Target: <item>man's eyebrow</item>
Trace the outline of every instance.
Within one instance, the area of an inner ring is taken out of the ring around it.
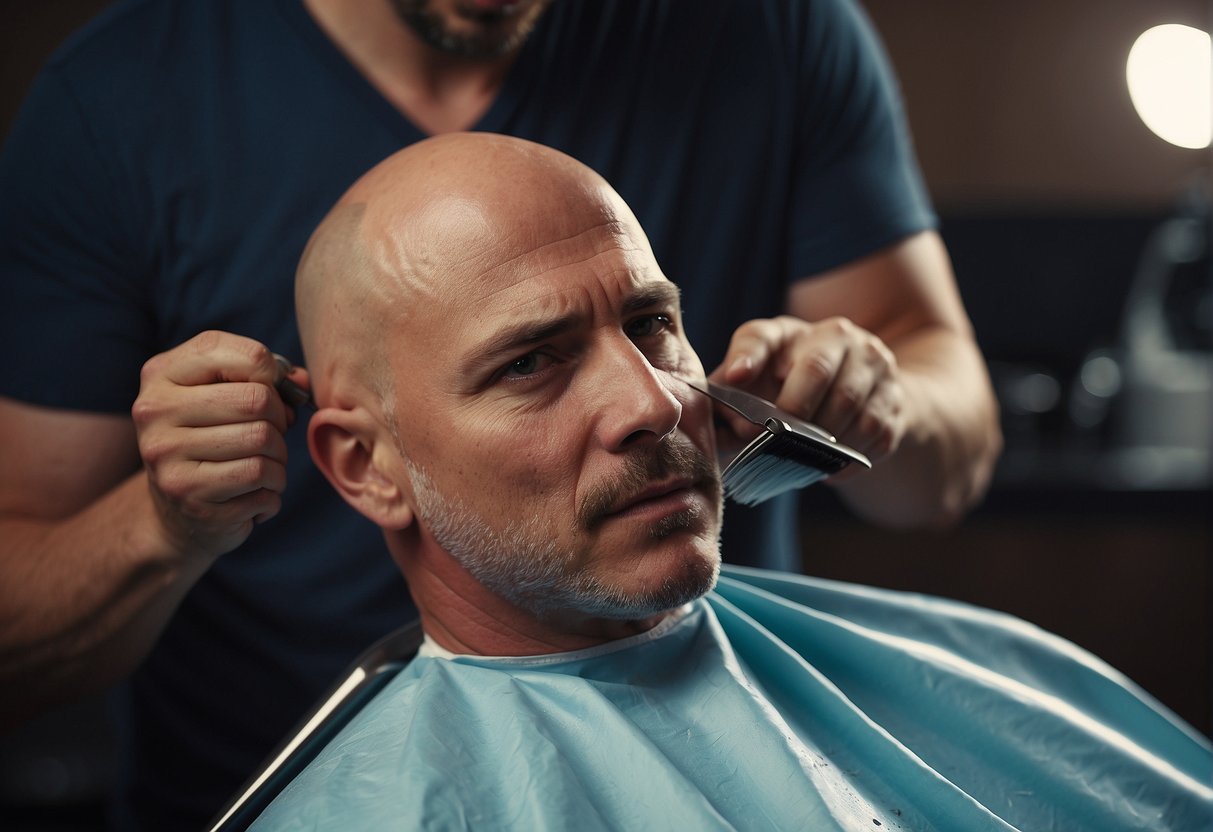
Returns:
[[[680,304],[680,290],[676,285],[667,281],[648,285],[640,288],[625,300],[622,306],[622,311],[626,314],[661,305],[671,305],[677,308]]]
[[[499,330],[477,346],[464,363],[465,369],[469,370],[490,363],[500,355],[511,352],[521,347],[539,343],[567,332],[578,326],[582,319],[580,315],[567,315],[544,320],[525,321]]]
[[[525,321],[504,328],[494,333],[479,344],[475,348],[462,363],[465,373],[493,363],[498,357],[512,352],[522,347],[540,343],[575,329],[583,323],[582,315],[571,314],[547,319]],[[662,282],[642,287],[628,297],[622,304],[622,314],[628,314],[661,305],[679,306],[680,290],[672,282]]]

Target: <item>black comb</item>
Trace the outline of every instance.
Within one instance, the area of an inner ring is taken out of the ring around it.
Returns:
[[[280,369],[280,378],[275,384],[275,388],[285,403],[293,408],[308,407],[315,409],[315,405],[310,393],[289,379],[288,373],[293,369],[292,363],[282,355],[274,353],[273,356]]]

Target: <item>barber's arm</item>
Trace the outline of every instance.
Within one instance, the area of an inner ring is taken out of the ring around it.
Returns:
[[[789,316],[749,322],[738,329],[714,378],[758,392],[784,408],[818,424],[871,457],[875,466],[871,472],[847,471],[829,480],[855,512],[872,522],[896,528],[945,525],[956,521],[985,491],[1002,445],[996,405],[988,374],[958,293],[947,253],[936,232],[922,232],[856,262],[796,283],[788,293]]]
[[[272,388],[278,369],[268,349],[252,340],[223,333],[207,333],[147,362],[132,419],[126,416],[48,409],[0,398],[0,440],[6,460],[0,472],[0,646],[0,729],[59,702],[99,690],[130,672],[142,660],[189,588],[218,557],[242,543],[257,522],[276,514],[285,480],[287,410]]]

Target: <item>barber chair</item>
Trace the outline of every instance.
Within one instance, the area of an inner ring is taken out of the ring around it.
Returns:
[[[252,776],[209,826],[210,832],[228,832],[245,829],[327,744],[415,655],[423,640],[420,622],[415,622],[398,629],[376,642],[356,659],[321,699],[319,703],[272,753],[261,771]]]

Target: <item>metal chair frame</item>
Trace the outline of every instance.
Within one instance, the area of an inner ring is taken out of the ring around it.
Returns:
[[[218,814],[209,827],[210,832],[228,832],[247,828],[282,790],[357,713],[376,694],[415,656],[423,637],[420,622],[414,622],[396,630],[377,641],[354,661],[309,714],[300,721],[293,732],[273,751],[260,771],[249,779],[238,793]]]

